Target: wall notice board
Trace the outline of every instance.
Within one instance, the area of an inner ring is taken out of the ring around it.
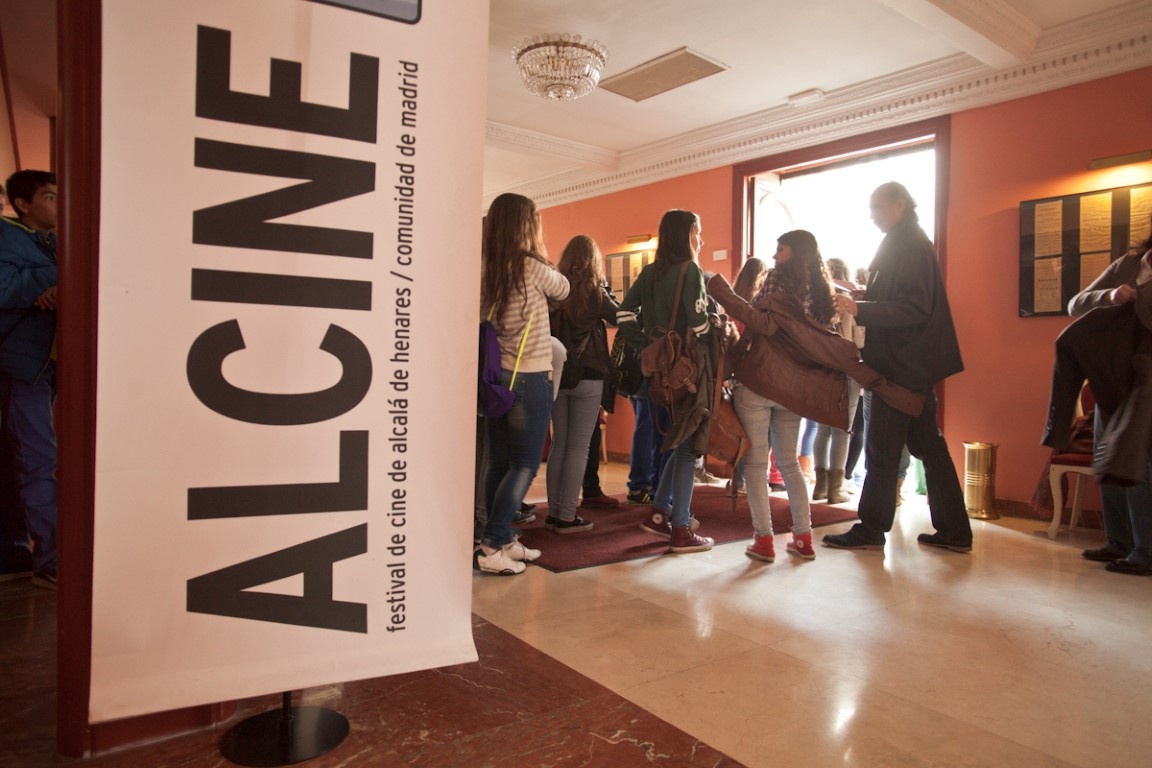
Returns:
[[[655,255],[655,250],[644,250],[611,254],[606,257],[606,277],[612,291],[618,301],[622,300],[624,296],[643,268],[654,261]]]
[[[1109,264],[1149,237],[1152,220],[1152,183],[1020,202],[1020,256],[1019,317],[1065,315],[1068,301],[1093,281]]]

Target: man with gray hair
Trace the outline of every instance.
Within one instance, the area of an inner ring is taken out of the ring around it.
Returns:
[[[934,245],[919,224],[914,201],[905,186],[891,181],[875,189],[870,202],[872,220],[886,234],[869,268],[869,283],[860,301],[841,293],[834,298],[837,310],[856,316],[857,323],[866,329],[862,360],[893,382],[925,395],[924,409],[918,418],[899,412],[878,398],[873,399],[865,446],[868,471],[858,506],[859,523],[844,534],[823,536],[825,546],[846,549],[882,549],[894,521],[898,466],[904,444],[924,464],[929,505],[935,533],[919,534],[919,543],[958,552],[971,552],[972,533],[954,463],[938,425],[934,384],[964,369]]]

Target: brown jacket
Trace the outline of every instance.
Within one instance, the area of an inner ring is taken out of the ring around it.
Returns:
[[[708,293],[720,303],[730,315],[745,324],[745,333],[732,351],[735,378],[756,393],[782,405],[803,417],[844,430],[849,430],[847,375],[897,410],[916,417],[922,412],[924,396],[893,383],[862,362],[855,344],[824,328],[807,316],[798,301],[783,293],[761,297],[754,307],[736,294],[722,275],[714,275],[707,285]]]

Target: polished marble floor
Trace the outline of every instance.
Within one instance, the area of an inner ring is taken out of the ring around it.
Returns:
[[[534,568],[515,578],[476,577],[473,611],[541,650],[748,766],[1125,766],[1152,764],[1152,578],[1112,574],[1078,556],[1081,549],[1103,543],[1100,531],[1079,530],[1048,539],[1043,521],[1006,517],[996,521],[974,521],[975,550],[967,556],[917,545],[916,534],[929,529],[926,501],[908,492],[884,552],[848,552],[818,547],[815,562],[779,556],[774,564],[758,564],[743,556],[744,542],[721,545],[708,553],[662,557],[557,574]],[[819,529],[818,534],[846,530],[850,523]],[[606,476],[618,483],[614,464]]]
[[[780,556],[774,564],[755,563],[743,555],[744,542],[722,545],[707,553],[660,557],[558,574],[534,567],[517,577],[474,576],[476,642],[495,658],[545,654],[509,671],[478,664],[433,677],[374,681],[305,694],[313,701],[339,695],[356,710],[351,747],[316,762],[325,766],[620,766],[633,764],[734,766],[1135,766],[1152,765],[1152,644],[1152,579],[1111,574],[1079,557],[1080,549],[1101,543],[1100,531],[1080,530],[1048,540],[1043,521],[1014,518],[975,522],[975,551],[969,556],[920,547],[915,540],[929,520],[923,497],[907,494],[885,552],[856,553],[818,548],[815,562]],[[26,649],[49,641],[55,624],[54,597],[0,584],[6,685],[0,687],[0,766],[229,766],[214,748],[219,732],[204,732],[82,761],[51,758],[51,667]],[[509,726],[500,706],[471,712],[446,694],[416,691],[450,686],[452,676],[481,691],[502,679],[522,690],[544,687],[525,699]],[[584,718],[610,736],[593,739],[618,751],[589,751],[587,741],[568,741],[564,727]],[[601,471],[608,492],[622,491],[626,467],[612,462]],[[456,742],[429,743],[427,727],[457,721]],[[12,674],[18,666],[43,670],[31,680]],[[408,751],[367,748],[390,739]],[[542,500],[542,479],[538,479],[528,499]],[[408,706],[396,708],[398,691],[409,691]],[[845,530],[843,524],[819,529],[818,534]],[[247,702],[254,711],[270,702]]]

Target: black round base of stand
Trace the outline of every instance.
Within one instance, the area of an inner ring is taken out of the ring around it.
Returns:
[[[330,751],[341,743],[349,732],[349,721],[340,713],[320,707],[296,707],[288,705],[282,709],[253,716],[239,723],[228,731],[221,740],[220,749],[223,756],[234,763],[247,766],[285,766],[305,761]]]

